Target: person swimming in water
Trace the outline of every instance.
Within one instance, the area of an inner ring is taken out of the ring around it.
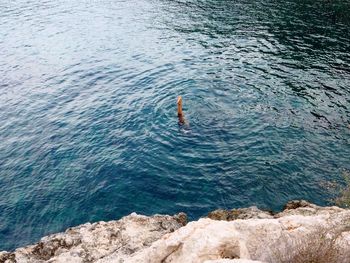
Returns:
[[[189,124],[187,120],[185,119],[184,114],[182,110],[182,97],[180,96],[178,96],[177,100],[177,104],[178,120],[179,120],[178,124],[180,128],[181,132],[186,133],[184,134],[191,133],[191,129]]]
[[[180,96],[178,96],[177,101],[177,108],[179,123],[181,125],[185,124],[185,120],[184,115],[182,109],[182,97]]]

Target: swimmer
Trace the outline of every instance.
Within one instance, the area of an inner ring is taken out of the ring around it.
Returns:
[[[180,96],[178,96],[177,103],[177,108],[179,123],[181,125],[185,124],[185,120],[184,115],[182,109],[182,97]]]

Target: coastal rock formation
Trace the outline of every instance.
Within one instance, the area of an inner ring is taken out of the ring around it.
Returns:
[[[99,222],[92,224],[88,223],[75,227],[69,229],[62,233],[55,234],[42,238],[41,241],[34,245],[16,249],[14,253],[0,252],[0,263],[11,263],[16,262],[20,263],[59,262],[95,262],[100,259],[112,254],[117,254],[121,259],[126,259],[136,251],[141,251],[166,234],[173,232],[187,223],[187,217],[183,212],[173,216],[157,215],[150,217],[139,215],[134,213],[117,221]]]
[[[45,237],[38,244],[18,249],[13,252],[0,252],[0,262],[110,262],[178,263],[189,262],[223,263],[234,262],[238,263],[277,262],[350,262],[350,210],[333,207],[320,207],[305,201],[290,201],[282,212],[275,214],[270,212],[262,211],[255,207],[230,210],[217,210],[209,214],[207,218],[203,218],[186,224],[187,220],[186,215],[182,213],[172,216],[155,216],[149,217],[133,214],[125,217],[118,221],[104,222],[83,225],[69,229],[65,232]]]

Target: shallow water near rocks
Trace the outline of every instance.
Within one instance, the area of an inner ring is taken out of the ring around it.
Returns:
[[[8,250],[37,241],[42,236],[90,221],[117,219],[134,211],[144,214],[186,212],[193,220],[217,208],[247,207],[251,205],[276,210],[289,200],[302,198],[323,205],[333,196],[321,184],[326,181],[342,182],[341,173],[350,169],[350,1],[275,0],[195,1],[137,0],[133,1],[91,0],[26,1],[15,0],[0,2],[0,250]],[[185,116],[190,127],[179,127],[176,112],[176,97],[183,95]]]

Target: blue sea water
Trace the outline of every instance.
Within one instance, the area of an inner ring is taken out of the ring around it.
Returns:
[[[321,185],[328,181],[342,182],[342,173],[350,169],[350,1],[278,0],[238,0],[234,1],[212,0],[54,0],[14,0],[0,2],[0,250],[9,250],[38,241],[41,236],[89,221],[117,219],[134,211],[144,214],[186,212],[192,220],[218,208],[230,208],[254,205],[278,211],[287,200],[303,198],[324,206],[335,194]],[[183,95],[184,111],[189,127],[179,127],[176,112],[176,97]]]

